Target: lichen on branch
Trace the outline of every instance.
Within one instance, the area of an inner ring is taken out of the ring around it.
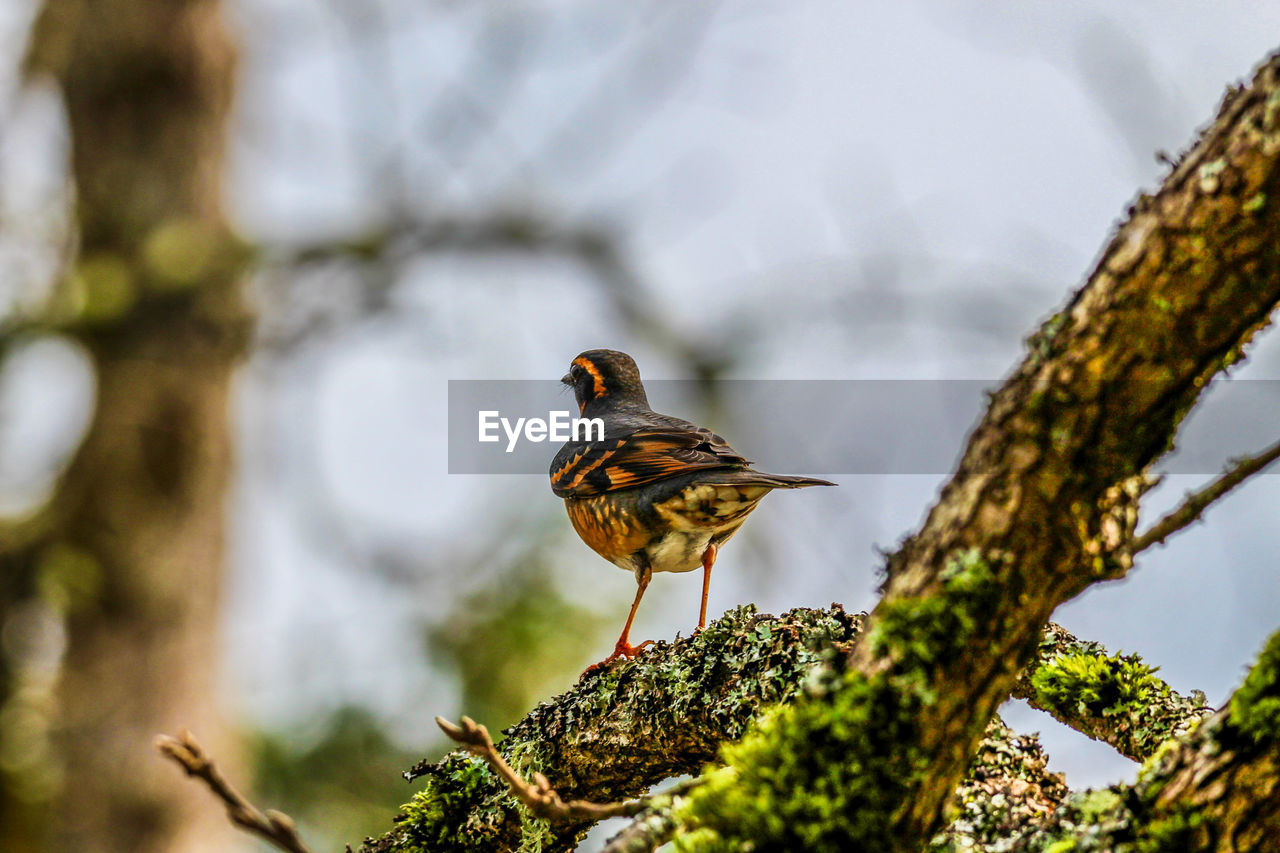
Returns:
[[[498,748],[507,762],[521,775],[543,774],[562,798],[589,798],[599,802],[636,797],[667,777],[699,772],[724,742],[741,737],[761,708],[793,698],[822,663],[846,655],[861,627],[861,618],[834,607],[830,610],[795,609],[779,617],[761,615],[749,606],[734,609],[693,637],[658,643],[638,658],[583,677],[576,686],[505,731]],[[480,758],[456,752],[437,763],[421,762],[406,775],[426,783],[405,807],[396,827],[381,838],[365,842],[366,853],[389,851],[484,851],[524,849],[570,850],[589,825],[586,821],[550,822],[536,818],[510,796],[505,783]]]
[[[817,701],[844,677],[840,671],[860,629],[862,617],[842,611],[794,610],[780,617],[758,615],[751,606],[732,610],[696,637],[659,645],[637,659],[584,679],[573,689],[536,709],[528,718],[509,729],[499,749],[513,765],[545,774],[562,796],[611,792],[614,798],[638,796],[653,783],[676,773],[697,771],[715,757],[718,745],[741,735],[769,702]],[[509,796],[508,786],[482,759],[457,751],[436,763],[421,762],[408,775],[426,780],[426,786],[407,804],[395,830],[366,844],[365,851],[466,850],[569,850],[590,821],[538,820]],[[955,839],[990,833],[1011,815],[1048,815],[1066,792],[1061,778],[1047,771],[1045,757],[1034,737],[1016,735],[997,720],[990,725],[968,777],[955,794],[956,821],[946,837]],[[659,796],[612,850],[640,849],[654,838],[689,832],[697,822],[687,790],[676,796]],[[999,792],[997,810],[983,798]],[[680,840],[685,847],[696,842],[697,834]],[[663,731],[679,732],[679,740],[661,736]],[[973,579],[957,578],[962,587]]]

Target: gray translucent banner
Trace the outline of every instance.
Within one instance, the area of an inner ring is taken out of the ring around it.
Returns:
[[[651,380],[644,383],[653,409],[715,429],[762,471],[818,476],[848,474],[946,474],[953,469],[966,437],[998,382],[975,380],[724,380],[710,386],[687,380]],[[571,390],[554,380],[450,380],[448,390],[448,469],[451,474],[544,474],[578,414]],[[1205,405],[1198,407],[1182,430],[1177,451],[1158,465],[1162,472],[1208,475],[1220,471],[1229,458],[1257,451],[1280,438],[1280,380],[1230,380],[1214,384]]]

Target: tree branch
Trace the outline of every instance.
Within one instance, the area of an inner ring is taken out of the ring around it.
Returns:
[[[829,611],[797,609],[777,617],[757,614],[752,606],[734,609],[693,637],[658,643],[638,658],[583,677],[571,690],[531,712],[525,719],[505,731],[497,749],[515,773],[527,778],[540,771],[563,799],[624,800],[640,796],[665,778],[700,772],[724,742],[742,736],[762,707],[793,698],[827,661],[838,662],[855,641],[863,618],[836,607]],[[546,821],[510,795],[508,785],[484,760],[458,751],[437,762],[420,762],[405,775],[425,782],[390,833],[365,843],[367,853],[420,848],[434,851],[495,851],[520,849],[571,850],[590,825],[590,820]]]
[[[1200,490],[1187,496],[1176,509],[1163,517],[1148,530],[1136,538],[1132,546],[1132,553],[1136,554],[1158,544],[1162,544],[1168,537],[1198,520],[1207,508],[1249,478],[1265,469],[1280,457],[1280,441],[1258,454],[1234,460],[1228,469],[1216,479]]]
[[[607,842],[601,853],[651,853],[672,839],[684,827],[675,812],[684,799],[672,798],[670,806],[663,808],[651,808],[640,815],[631,823]]]
[[[1047,770],[1047,758],[1037,737],[1033,735],[1017,735],[997,717],[990,724],[967,776],[952,797],[951,808],[956,816],[952,824],[932,841],[930,850],[951,853],[956,850],[984,850],[994,846],[1007,835],[1010,826],[1033,828],[1045,824],[1062,804],[1068,792],[1062,775]],[[684,810],[687,799],[678,796],[655,798],[648,809],[607,843],[601,853],[651,853],[680,834],[689,830]]]
[[[1162,851],[1196,850],[1223,853],[1273,850],[1275,839],[1280,836],[1280,632],[1276,632],[1229,703],[1182,738],[1168,742],[1144,765],[1135,784],[1074,795],[1049,819],[1007,841],[1001,849],[1012,853],[1051,850],[1054,844],[1078,853],[1124,849]]]
[[[782,702],[819,690],[834,676],[823,660],[838,668],[846,651],[857,639],[862,617],[834,611],[795,610],[781,617],[757,616],[750,607],[730,612],[696,637],[660,645],[635,660],[582,680],[573,690],[544,704],[510,729],[499,747],[478,727],[457,727],[456,737],[484,762],[457,752],[436,763],[422,762],[406,775],[427,780],[426,788],[413,799],[395,831],[365,845],[368,851],[389,851],[429,845],[431,850],[514,850],[540,834],[545,850],[570,849],[584,827],[603,815],[589,810],[566,813],[557,809],[538,815],[539,802],[554,784],[566,786],[555,793],[608,790],[613,798],[636,797],[667,776],[689,772],[714,757],[717,744],[741,731],[761,709],[754,698],[767,689]],[[947,838],[993,837],[1013,812],[1037,820],[1052,813],[1067,792],[1060,777],[1048,772],[1037,740],[1012,733],[997,720],[989,726],[969,776],[953,796],[962,816],[947,831]],[[689,792],[678,788],[637,803],[636,820],[610,842],[609,851],[649,850],[688,828],[681,817]],[[1110,732],[1123,727],[1090,716],[1107,710],[1088,703],[1062,720],[1087,732]],[[1066,632],[1053,625],[1041,641],[1042,667],[1070,649]],[[513,765],[540,768],[545,784],[528,785]],[[1143,683],[1148,690],[1172,695],[1166,684],[1148,673]],[[1104,654],[1100,646],[1071,639],[1080,648]],[[663,732],[680,732],[682,740],[663,740]],[[535,825],[533,818],[549,819],[548,826]],[[1154,726],[1144,718],[1134,726]],[[826,656],[816,651],[830,643]]]
[[[1044,825],[1062,804],[1068,793],[1064,778],[1047,770],[1047,758],[1037,736],[1016,735],[997,715],[989,724],[979,749],[964,780],[951,797],[950,810],[955,816],[950,825],[933,839],[930,850],[983,850],[997,846],[1008,834],[1011,826],[1032,828]]]
[[[254,806],[227,781],[190,732],[183,731],[178,738],[165,735],[156,736],[155,746],[161,753],[181,766],[188,775],[200,779],[225,804],[228,816],[232,823],[289,853],[312,853],[298,835],[295,823],[289,816],[274,810],[261,811]]]
[[[1096,740],[1105,742],[1127,757],[1139,762],[1148,759],[1164,741],[1184,735],[1212,713],[1202,693],[1195,692],[1189,697],[1183,697],[1154,675],[1157,669],[1144,664],[1137,655],[1110,655],[1100,643],[1080,640],[1060,626],[1051,622],[1041,638],[1038,661],[1019,675],[1011,694],[1052,715],[1059,721]]]
[[[1121,576],[1132,566],[1133,531],[1146,468],[1172,445],[1182,419],[1214,376],[1238,358],[1280,300],[1280,113],[1279,56],[1267,60],[1248,87],[1232,91],[1212,123],[1154,196],[1138,198],[1083,288],[1029,340],[1029,353],[997,393],[971,435],[956,472],[919,530],[890,558],[883,598],[868,619],[866,640],[856,645],[847,677],[827,690],[770,713],[755,732],[722,753],[727,763],[689,796],[700,827],[691,849],[733,850],[747,844],[776,849],[917,849],[932,836],[989,720],[1037,649],[1040,630],[1056,607],[1096,581]]]

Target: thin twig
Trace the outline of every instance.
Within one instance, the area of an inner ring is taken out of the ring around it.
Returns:
[[[651,853],[669,841],[685,827],[675,816],[669,804],[667,807],[650,810],[637,816],[635,820],[607,842],[601,853]]]
[[[254,806],[227,781],[191,734],[184,730],[178,738],[162,735],[157,736],[154,743],[159,751],[179,764],[188,775],[201,779],[226,806],[229,819],[235,824],[251,833],[259,836],[288,853],[313,853],[298,835],[295,823],[289,816],[274,810],[261,811]]]
[[[500,777],[506,781],[515,796],[537,816],[552,820],[601,820],[614,817],[638,815],[650,805],[648,799],[636,799],[613,803],[600,804],[579,800],[563,801],[543,774],[535,771],[532,775],[532,784],[524,780],[506,761],[498,751],[486,727],[463,715],[458,726],[440,717],[435,718],[436,723],[446,735],[486,761]]]
[[[1232,464],[1224,473],[1201,490],[1188,495],[1176,509],[1165,516],[1134,541],[1131,553],[1136,554],[1154,545],[1163,543],[1170,535],[1198,520],[1208,507],[1251,476],[1261,471],[1280,458],[1280,441],[1255,456],[1249,456],[1234,460]]]

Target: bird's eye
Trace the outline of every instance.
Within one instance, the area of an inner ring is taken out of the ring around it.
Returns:
[[[576,380],[580,378],[583,371],[579,365],[573,364],[569,371],[572,378]]]

